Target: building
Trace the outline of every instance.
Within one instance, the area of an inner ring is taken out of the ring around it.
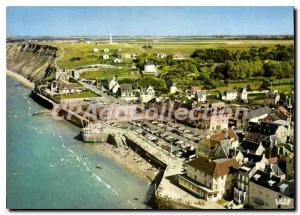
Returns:
[[[253,123],[246,128],[245,137],[248,139],[250,139],[256,142],[264,139],[267,137],[273,136],[274,135],[280,142],[285,143],[287,140],[288,133],[288,129],[284,126],[273,123],[263,122],[259,122],[261,123]]]
[[[148,60],[147,61],[145,65],[144,64],[144,69],[143,73],[146,74],[158,75],[159,72],[156,67],[154,63],[152,62],[154,61]]]
[[[118,91],[120,87],[120,86],[116,80],[116,78],[114,77],[109,81],[108,86],[109,91],[110,91],[114,94],[116,94]]]
[[[244,206],[248,204],[249,196],[249,182],[251,177],[253,176],[257,169],[256,168],[255,164],[253,163],[248,162],[248,163],[243,164],[239,170],[237,172],[237,178],[236,183],[234,189],[234,199],[233,197],[234,202],[237,206],[239,209],[238,205]]]
[[[230,158],[231,156],[231,152],[234,148],[238,147],[239,143],[238,137],[234,131],[230,128],[228,130],[224,130],[216,133],[208,135],[200,140],[200,144],[197,145],[197,156],[200,156],[210,158],[210,157],[217,158]]]
[[[94,53],[98,53],[99,51],[99,49],[97,48],[93,48],[92,51]]]
[[[257,209],[294,209],[294,181],[283,180],[279,177],[277,177],[269,173],[264,172],[259,170],[251,177],[249,185],[249,201],[248,203],[250,207]]]
[[[170,94],[175,94],[177,91],[178,90],[176,84],[175,83],[171,83],[170,88]]]
[[[105,54],[103,56],[103,60],[108,60],[109,59],[109,55]]]
[[[159,53],[158,52],[157,57],[162,59],[167,57],[167,55],[163,53]]]
[[[155,99],[155,92],[154,88],[150,85],[145,91],[145,89],[141,90],[140,95],[140,99],[142,103],[146,103],[153,99],[154,97]]]
[[[123,97],[130,97],[134,96],[133,93],[132,88],[132,84],[120,84],[120,96]]]
[[[256,123],[263,119],[265,119],[270,113],[271,115],[272,110],[267,106],[259,108],[252,110],[251,109],[248,113],[247,111],[246,120],[249,122],[254,122]]]
[[[259,143],[249,140],[243,140],[239,146],[238,149],[239,150],[243,152],[245,152],[257,155],[262,155],[264,153],[265,149],[260,141]]]
[[[63,70],[60,69],[55,72],[55,80],[63,79],[63,80],[67,81],[69,80],[69,76],[67,71],[65,67]]]
[[[239,99],[243,101],[247,101],[247,92],[246,88],[243,88],[239,94]]]
[[[226,90],[222,93],[221,94],[221,99],[224,101],[233,101],[237,99],[238,95],[238,94],[237,90],[231,89],[233,90]]]
[[[198,90],[197,92],[196,90],[195,96],[195,100],[198,102],[205,102],[206,100],[206,91],[202,91]]]
[[[131,59],[131,54],[127,53],[125,54],[124,55],[123,53],[122,58],[127,59]]]
[[[105,53],[109,53],[109,49],[107,48],[106,48],[102,51]]]
[[[233,159],[220,159],[212,160],[200,157],[193,160],[185,164],[187,168],[187,173],[179,176],[179,185],[184,188],[188,190],[198,197],[205,200],[210,201],[216,201],[226,196],[231,195],[232,187],[228,186],[232,183],[233,170],[239,168],[239,164]]]
[[[116,58],[112,61],[115,63],[121,63],[123,61],[121,59],[117,58]]]

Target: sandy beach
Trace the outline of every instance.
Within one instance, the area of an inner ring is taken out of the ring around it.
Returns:
[[[116,148],[116,147],[108,143],[101,143],[97,144],[94,144],[88,145],[88,148],[99,153],[100,154],[108,158],[112,159],[126,168],[131,172],[136,175],[150,182],[155,178],[159,171],[149,163],[145,160],[142,158],[130,148],[129,147],[124,145],[120,147]]]
[[[33,89],[34,87],[34,83],[31,82],[23,76],[19,74],[7,69],[6,72],[6,74],[16,80],[22,84],[26,87]]]

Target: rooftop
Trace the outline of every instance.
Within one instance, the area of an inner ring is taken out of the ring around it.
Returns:
[[[233,159],[221,159],[211,160],[201,157],[199,158],[197,158],[187,163],[186,164],[191,166],[202,171],[203,172],[214,177],[218,177],[221,176],[226,175],[229,173],[230,169],[230,167],[237,169],[239,168],[239,165],[237,161]]]

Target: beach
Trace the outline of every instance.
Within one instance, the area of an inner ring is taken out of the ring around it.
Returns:
[[[98,153],[107,158],[109,158],[113,160],[123,166],[131,172],[149,182],[150,182],[155,178],[159,171],[144,159],[141,157],[129,147],[124,145],[118,148],[108,143],[100,143],[98,144],[88,144],[90,145],[86,146],[95,152]]]
[[[23,76],[17,73],[10,70],[6,69],[6,74],[17,81],[22,84],[26,87],[32,89],[34,88],[34,83],[31,82]]]

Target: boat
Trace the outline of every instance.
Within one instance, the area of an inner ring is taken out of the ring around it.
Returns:
[[[96,168],[101,169],[102,169],[102,166],[98,163],[96,166]]]

